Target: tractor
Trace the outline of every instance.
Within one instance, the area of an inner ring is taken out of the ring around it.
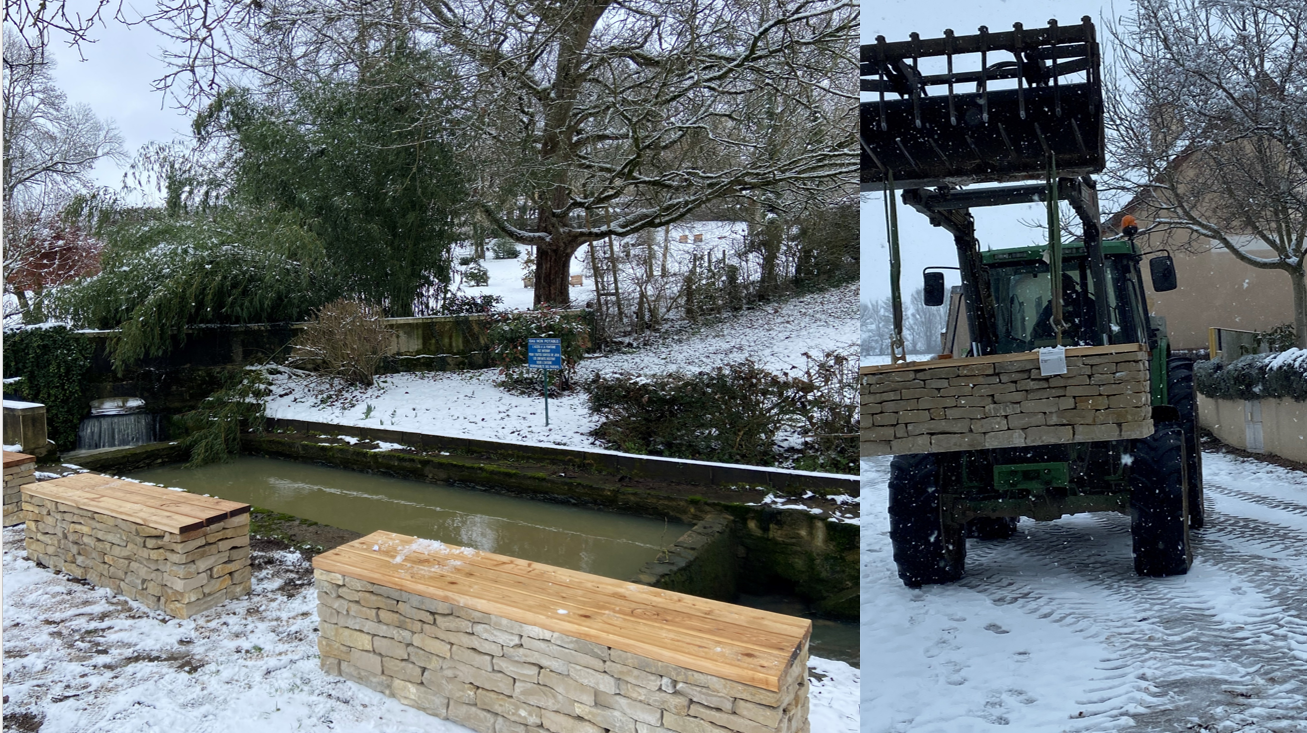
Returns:
[[[860,49],[861,103],[861,188],[885,194],[896,333],[891,357],[903,361],[897,199],[952,235],[957,251],[957,268],[932,267],[923,272],[925,305],[939,306],[945,299],[943,269],[958,269],[961,285],[953,299],[948,340],[954,360],[1072,347],[1138,344],[1147,349],[1153,431],[1149,437],[894,455],[889,479],[890,530],[899,577],[909,587],[956,581],[965,573],[966,538],[1001,539],[1014,535],[1021,516],[1044,521],[1082,512],[1115,511],[1130,515],[1135,571],[1144,577],[1186,574],[1192,562],[1190,530],[1203,527],[1203,491],[1191,359],[1172,355],[1163,319],[1150,316],[1141,265],[1147,258],[1153,291],[1164,292],[1178,287],[1170,253],[1141,254],[1132,217],[1121,220],[1122,238],[1104,241],[1094,175],[1105,163],[1099,50],[1090,18],[1078,25],[991,32],[983,26],[979,34],[889,42],[882,37]],[[1043,201],[1048,211],[1049,245],[983,250],[975,234],[973,208]],[[1059,205],[1065,200],[1079,219],[1080,237],[1063,245]]]

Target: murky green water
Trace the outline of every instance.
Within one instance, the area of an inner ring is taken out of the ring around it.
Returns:
[[[742,605],[762,610],[794,616],[806,617],[813,621],[813,629],[809,649],[810,655],[827,659],[840,660],[860,669],[859,623],[852,621],[837,621],[816,617],[808,613],[805,604],[797,598],[780,595],[749,595],[741,594],[736,602]]]
[[[325,524],[364,533],[382,529],[626,580],[690,528],[687,524],[644,519],[616,513],[577,508],[438,484],[392,478],[299,462],[260,457],[241,457],[230,463],[191,469],[170,466],[134,472],[128,477],[246,503]],[[858,625],[814,618],[811,654],[858,665]],[[740,596],[738,604],[794,616],[806,616],[804,603],[786,596]]]
[[[142,470],[129,477],[241,502],[365,534],[381,529],[625,580],[689,529],[688,525],[548,503],[437,484],[392,478],[292,461],[258,457],[242,457],[230,463],[188,470],[173,466]]]

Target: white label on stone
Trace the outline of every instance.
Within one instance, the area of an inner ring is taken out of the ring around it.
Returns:
[[[1041,376],[1048,376],[1061,375],[1067,373],[1065,347],[1059,346],[1039,349],[1039,363]]]

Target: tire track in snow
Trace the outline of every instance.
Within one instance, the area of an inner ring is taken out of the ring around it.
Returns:
[[[1184,729],[1190,724],[1237,718],[1272,726],[1266,730],[1306,730],[1303,681],[1307,678],[1307,622],[1304,618],[1302,586],[1307,533],[1214,510],[1209,530],[1195,534],[1196,578],[1208,563],[1219,577],[1206,580],[1140,578],[1134,575],[1129,553],[1129,519],[1121,515],[1099,514],[1069,522],[1022,524],[1023,535],[1006,542],[972,542],[972,570],[962,583],[990,597],[996,604],[1014,604],[1033,617],[1051,620],[1072,632],[1099,637],[1122,652],[1118,659],[1104,659],[1102,696],[1081,699],[1087,730],[1114,727],[1129,720],[1146,730]],[[1238,619],[1231,618],[1228,601],[1231,591],[1249,597]],[[1237,546],[1242,543],[1262,546],[1294,562],[1286,564]],[[1047,590],[1049,575],[1064,575],[1071,583]],[[1010,574],[1018,567],[1030,571],[1039,583]],[[1025,562],[1004,559],[1005,553],[1020,556]]]

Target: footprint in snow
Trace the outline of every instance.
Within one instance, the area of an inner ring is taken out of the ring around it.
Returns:
[[[1011,632],[996,623],[991,622],[984,627],[985,630],[998,634],[1007,634]]]

